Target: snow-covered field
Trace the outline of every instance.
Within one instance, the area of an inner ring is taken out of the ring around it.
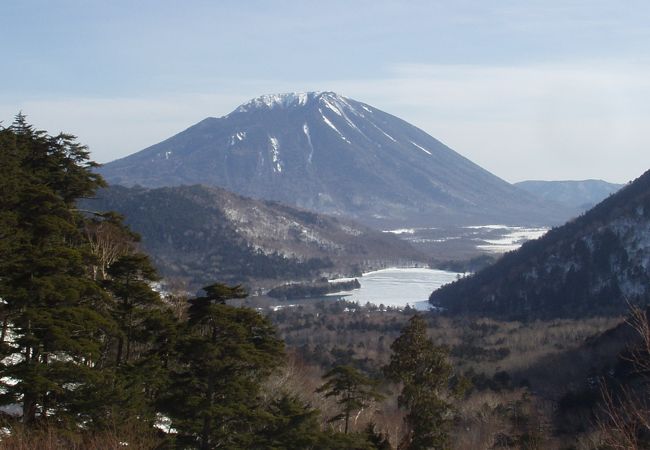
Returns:
[[[547,232],[548,228],[536,227],[513,226],[494,224],[461,227],[443,228],[406,228],[384,231],[394,234],[418,247],[425,249],[431,254],[444,255],[443,258],[458,259],[459,255],[471,255],[471,253],[504,253],[518,248],[526,241],[539,238]]]
[[[544,235],[548,230],[548,228],[538,228],[516,227],[501,226],[494,228],[497,226],[486,226],[485,228],[502,231],[503,233],[500,237],[493,239],[488,238],[484,239],[485,244],[476,245],[478,249],[487,251],[493,253],[503,253],[518,249],[525,241],[536,239]],[[476,227],[480,229],[482,227]]]

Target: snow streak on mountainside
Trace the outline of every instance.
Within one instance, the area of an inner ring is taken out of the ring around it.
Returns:
[[[383,226],[501,223],[512,224],[540,224],[557,223],[569,215],[562,207],[544,202],[489,173],[416,127],[373,107],[330,92],[312,93],[268,95],[253,99],[222,118],[209,118],[162,142],[130,156],[108,164],[100,170],[110,183],[154,187],[199,183],[222,187],[243,195],[277,201],[321,212],[355,218],[369,224]]]

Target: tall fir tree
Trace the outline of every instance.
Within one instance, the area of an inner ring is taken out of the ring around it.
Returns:
[[[172,385],[160,407],[172,418],[174,428],[178,430],[177,441],[179,445],[192,446],[204,450],[214,448],[247,448],[254,442],[256,429],[263,427],[267,419],[258,396],[262,381],[283,362],[283,342],[277,338],[275,329],[268,320],[252,309],[235,307],[224,304],[228,298],[242,298],[245,294],[240,287],[231,287],[221,284],[215,284],[204,288],[206,295],[190,300],[187,323],[178,344],[178,365],[172,374]]]
[[[28,125],[24,116],[18,115],[12,127],[0,130],[0,166],[15,173],[3,182],[0,226],[10,242],[0,247],[0,295],[2,299],[3,323],[0,404],[21,404],[23,421],[33,425],[37,420],[67,422],[79,419],[72,417],[76,402],[83,401],[83,391],[101,381],[103,374],[95,368],[104,342],[115,330],[115,324],[111,317],[102,313],[107,297],[100,287],[88,276],[86,262],[89,256],[88,249],[79,228],[84,219],[75,208],[75,200],[91,194],[104,183],[91,169],[96,165],[88,160],[88,151],[69,135],[50,136]]]
[[[322,377],[327,381],[315,391],[320,393],[324,393],[326,397],[335,397],[337,405],[341,408],[340,413],[334,416],[328,420],[329,422],[344,421],[344,433],[348,434],[350,417],[354,412],[359,411],[371,405],[373,401],[380,401],[384,396],[377,390],[378,382],[368,377],[354,367],[347,365],[335,366]]]
[[[445,351],[436,345],[428,338],[426,321],[419,315],[414,315],[402,330],[400,335],[391,346],[392,352],[390,362],[384,369],[386,377],[396,383],[402,383],[402,389],[398,399],[398,406],[406,410],[405,422],[407,426],[407,431],[398,448],[411,450],[440,449],[447,448],[448,428],[450,417],[450,405],[444,400],[444,394],[448,387],[452,371]]]

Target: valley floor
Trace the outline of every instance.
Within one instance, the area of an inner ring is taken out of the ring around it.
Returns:
[[[595,374],[610,370],[618,364],[617,353],[626,346],[622,341],[607,342],[607,348],[590,344],[596,337],[624,321],[622,317],[569,320],[536,321],[529,323],[496,321],[491,319],[459,319],[430,315],[428,319],[430,335],[437,344],[446,347],[451,357],[456,375],[455,382],[459,392],[448,399],[454,410],[452,441],[454,449],[521,448],[595,448],[594,416],[589,408],[598,402],[599,389],[593,378]],[[321,405],[324,418],[334,413],[336,405],[313,391],[322,383],[321,375],[336,364],[351,364],[371,374],[379,375],[382,365],[386,364],[390,355],[390,346],[413,311],[360,307],[350,302],[313,302],[267,312],[291,350],[291,362],[284,376],[276,379],[275,383],[286,385],[314,405]],[[363,411],[355,418],[354,429],[361,430],[369,422],[375,422],[381,430],[394,438],[402,433],[402,413],[397,409],[396,398],[397,387],[386,387],[387,400]],[[589,400],[585,407],[585,395]]]

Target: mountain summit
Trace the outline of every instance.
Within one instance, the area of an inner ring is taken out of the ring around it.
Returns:
[[[477,224],[482,223],[537,224],[558,222],[566,217],[566,213],[505,182],[463,157],[415,126],[371,106],[331,92],[311,92],[260,96],[248,102],[222,118],[207,118],[177,135],[132,155],[105,165],[100,171],[110,183],[154,187],[201,183],[224,188],[243,195],[282,202],[323,213],[347,216],[375,226]]]

